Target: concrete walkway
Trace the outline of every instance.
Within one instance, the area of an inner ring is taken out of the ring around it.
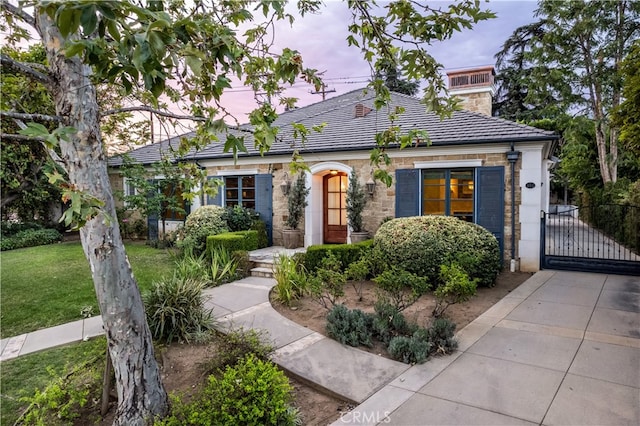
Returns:
[[[206,291],[206,305],[212,308],[221,329],[240,327],[265,330],[276,345],[275,362],[304,379],[359,405],[333,424],[456,425],[522,424],[625,425],[640,425],[640,277],[568,272],[540,271],[458,333],[459,350],[450,356],[434,358],[422,365],[410,366],[340,344],[280,316],[270,305],[268,295],[275,281],[269,278],[250,277]],[[101,332],[98,320],[89,319],[27,334],[20,345],[15,338],[2,340],[2,359],[81,339]]]

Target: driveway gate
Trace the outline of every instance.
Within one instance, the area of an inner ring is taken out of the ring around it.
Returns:
[[[572,206],[554,206],[557,210],[550,212],[541,212],[541,268],[632,275],[640,275],[640,207],[636,206],[609,204],[605,205],[576,207]]]

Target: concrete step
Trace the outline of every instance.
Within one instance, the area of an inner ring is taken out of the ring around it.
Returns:
[[[272,261],[263,260],[261,261],[254,261],[253,263],[253,267],[260,268],[264,268],[273,269],[273,265],[274,266]]]
[[[272,268],[262,267],[255,267],[251,269],[251,276],[256,277],[269,278],[273,278],[273,272]]]

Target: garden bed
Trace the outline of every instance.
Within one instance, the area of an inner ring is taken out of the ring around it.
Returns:
[[[533,275],[531,273],[502,271],[499,275],[493,288],[479,287],[476,294],[468,302],[452,305],[445,311],[444,317],[453,321],[457,326],[456,331],[460,330]],[[326,318],[328,311],[311,297],[307,296],[293,302],[291,308],[272,299],[272,306],[283,316],[295,322],[319,333],[326,335]],[[375,284],[371,281],[362,281],[363,291],[363,299],[359,300],[353,285],[349,282],[344,286],[345,296],[339,301],[351,309],[359,309],[365,312],[373,312],[377,297]],[[428,325],[431,320],[431,315],[435,305],[435,296],[430,292],[420,298],[403,312],[407,320],[423,327]],[[386,352],[381,344],[376,344],[373,348],[359,347],[361,349],[387,356]]]

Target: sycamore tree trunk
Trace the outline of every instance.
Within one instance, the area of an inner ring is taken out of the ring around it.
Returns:
[[[102,213],[87,223],[80,231],[83,250],[90,264],[95,289],[108,341],[108,346],[114,369],[118,398],[118,406],[114,425],[142,425],[150,422],[152,417],[165,415],[168,405],[167,394],[163,388],[140,293],[125,252],[116,217],[114,202],[108,177],[106,157],[101,138],[95,88],[89,78],[92,71],[77,57],[66,58],[62,50],[65,40],[47,15],[43,14],[36,17],[36,26],[42,37],[54,81],[52,93],[58,115],[63,118],[63,125],[74,127],[78,131],[68,141],[60,141],[62,158],[66,165],[70,182],[80,190],[105,202],[104,210],[113,220],[108,221]]]

